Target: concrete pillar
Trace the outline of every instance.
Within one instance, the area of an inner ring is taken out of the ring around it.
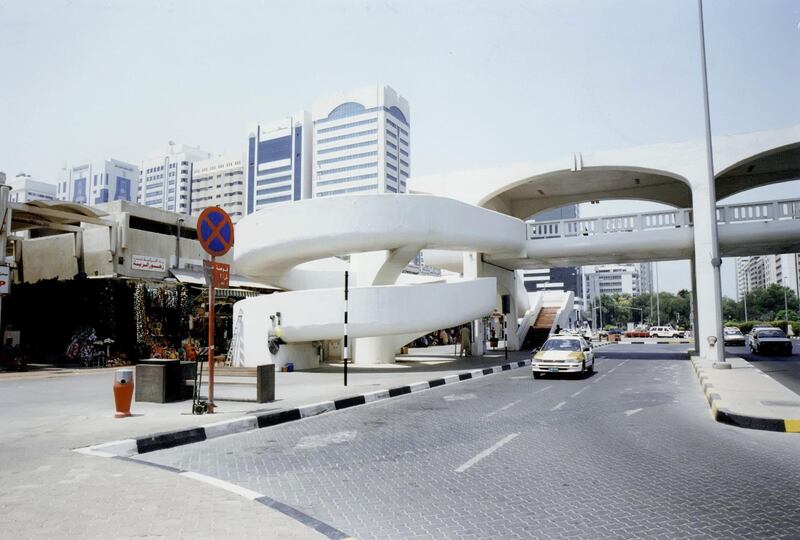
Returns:
[[[704,180],[692,187],[694,248],[695,288],[697,299],[697,331],[701,357],[718,362],[724,360],[724,345],[722,337],[722,316],[720,270],[721,259],[719,253],[716,218],[716,202],[708,183]],[[716,342],[713,346],[709,342],[710,337],[716,338]]]
[[[507,345],[509,351],[517,351],[520,349],[520,345],[518,337],[518,332],[519,324],[517,315],[518,311],[517,301],[515,295],[511,293],[510,309],[510,313],[506,315],[506,320],[508,341]],[[516,272],[514,278],[516,281]]]
[[[482,264],[479,253],[475,252],[464,252],[463,277],[469,279],[475,279],[480,277]],[[472,349],[471,354],[474,356],[483,356],[486,351],[483,336],[484,331],[483,326],[483,321],[479,319],[474,321],[471,326],[472,342]]]
[[[699,333],[698,331],[697,298],[697,291],[696,268],[694,256],[690,258],[690,264],[691,290],[690,292],[691,308],[692,328],[693,332],[692,337],[694,355],[700,355],[699,341],[698,337]]]

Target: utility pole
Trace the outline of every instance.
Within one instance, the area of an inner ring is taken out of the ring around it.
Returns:
[[[656,261],[655,266],[655,274],[656,296],[656,308],[657,322],[657,326],[661,326],[660,317],[660,295],[658,277],[658,264]]]

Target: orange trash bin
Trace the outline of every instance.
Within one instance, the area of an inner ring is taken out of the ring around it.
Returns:
[[[130,409],[134,390],[133,369],[119,369],[115,371],[115,376],[113,388],[116,411],[115,418],[121,418],[131,416]]]

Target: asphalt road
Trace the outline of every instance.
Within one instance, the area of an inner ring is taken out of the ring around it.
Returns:
[[[800,529],[800,437],[788,434],[746,430],[714,423],[682,347],[617,345],[598,351],[597,374],[584,379],[548,377],[534,381],[528,369],[519,369],[295,422],[141,456],[152,463],[205,474],[263,494],[357,538],[744,538],[798,538]]]
[[[796,393],[800,394],[800,341],[793,339],[793,354],[790,356],[782,356],[751,354],[749,347],[726,347],[726,351],[730,354],[734,354],[749,361],[756,367]]]

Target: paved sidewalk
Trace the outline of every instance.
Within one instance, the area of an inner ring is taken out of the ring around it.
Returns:
[[[712,361],[693,356],[691,360],[711,409],[712,417],[721,422],[746,428],[799,433],[800,429],[800,396],[762,372],[746,360],[733,356],[727,357],[727,361],[731,364],[732,369],[714,369]]]
[[[506,363],[502,351],[489,351],[485,357],[456,359],[452,347],[412,350],[403,362],[388,366],[366,367],[350,366],[348,387],[342,387],[341,367],[325,366],[317,370],[276,374],[276,401],[267,404],[220,402],[216,416],[194,416],[189,413],[190,401],[170,404],[133,403],[131,419],[113,419],[112,369],[71,373],[59,372],[47,377],[40,373],[0,375],[0,484],[0,538],[131,538],[218,538],[223,537],[322,538],[318,532],[273,509],[189,478],[119,460],[84,456],[71,450],[78,447],[230,419],[254,413],[276,411],[435,378]],[[509,353],[509,361],[529,359],[529,353]]]

